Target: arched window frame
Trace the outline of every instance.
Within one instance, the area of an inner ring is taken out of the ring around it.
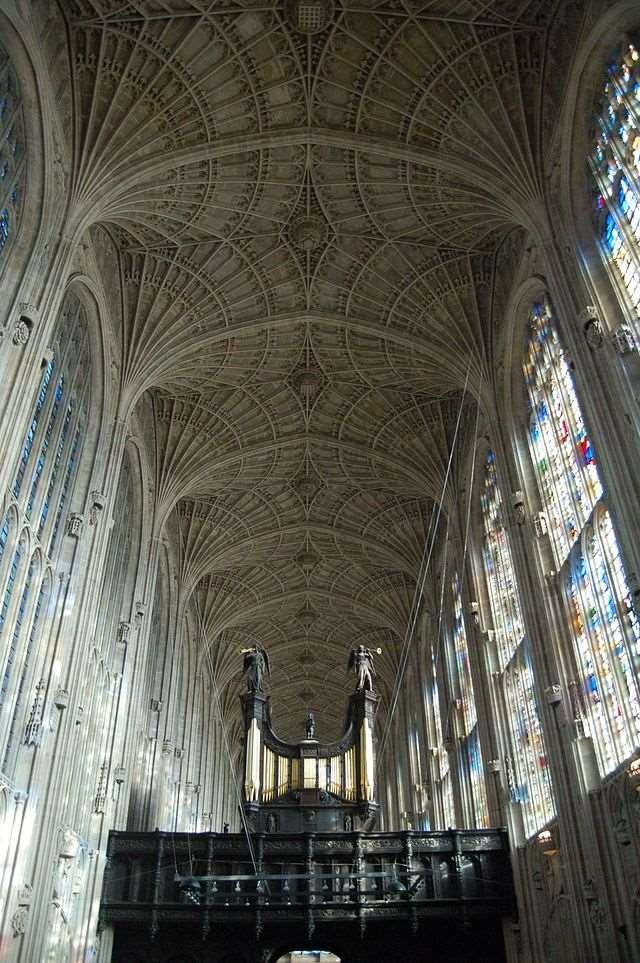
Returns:
[[[446,829],[456,824],[453,784],[449,746],[450,713],[448,709],[451,680],[451,661],[447,643],[447,625],[444,616],[445,602],[449,601],[447,586],[448,577],[449,525],[447,525],[440,566],[441,578],[438,607],[439,615],[437,632],[432,643],[426,670],[429,693],[428,700],[431,712],[433,764],[432,771],[434,778],[434,816],[435,828]]]
[[[565,356],[549,300],[545,297],[533,303],[528,316],[528,333],[523,366],[530,406],[529,429],[529,447],[539,494],[546,514],[554,557],[558,568],[565,561],[603,491],[592,444],[587,432],[568,361]]]
[[[588,734],[592,736],[601,774],[606,775],[627,759],[640,744],[640,689],[634,668],[640,656],[640,623],[632,605],[631,598],[610,513],[602,503],[596,509],[592,520],[585,528],[568,564],[563,582],[563,589],[570,617],[576,659],[581,679],[573,689],[575,696],[574,715],[585,723]]]
[[[595,456],[584,424],[583,411],[562,346],[557,321],[546,296],[536,302],[529,316],[530,329],[543,322],[547,329],[546,338],[555,359],[552,365],[541,355],[533,357],[529,335],[525,349],[523,369],[531,409],[535,412],[541,400],[548,404],[547,371],[555,379],[564,383],[561,408],[555,413],[555,426],[551,435],[559,447],[567,444],[557,429],[558,422],[568,422],[571,432],[569,457],[561,457],[558,462],[569,475],[554,478],[554,486],[550,489],[540,471],[535,440],[529,432],[529,452],[539,496],[549,520],[549,532],[572,645],[571,657],[577,678],[571,682],[576,718],[582,721],[593,740],[602,777],[617,767],[640,743],[640,706],[637,675],[631,668],[637,661],[639,627],[631,602],[613,521],[604,504],[605,493],[600,478]],[[624,586],[615,602],[616,611],[623,611],[623,616],[609,623],[603,596],[606,589],[597,590],[598,574],[594,569],[592,547],[603,544],[601,532],[606,522],[610,536],[606,550],[610,560],[604,563],[605,578]],[[559,513],[562,501],[557,491],[573,489],[577,475],[582,477],[582,505],[574,499],[575,529],[568,538],[553,515]],[[575,451],[579,443],[591,452],[588,467],[581,465]],[[611,568],[614,564],[618,567],[614,576]],[[604,691],[608,699],[599,698]],[[544,363],[535,369],[541,358]]]
[[[496,673],[491,673],[496,681],[494,689],[505,749],[506,776],[512,802],[520,804],[526,836],[531,836],[542,828],[554,816],[555,806],[527,638],[525,632],[509,538],[504,522],[502,493],[498,477],[495,453],[489,448],[485,460],[481,499],[483,526],[482,560],[493,631]]]
[[[488,807],[481,747],[479,738],[476,699],[470,663],[469,647],[462,600],[462,584],[457,568],[454,567],[450,581],[452,626],[451,633],[453,663],[455,667],[455,690],[460,701],[458,716],[460,732],[459,765],[463,795],[467,797],[466,802],[467,817],[472,825],[483,827],[488,826]]]
[[[0,259],[6,263],[10,256],[13,243],[19,232],[21,222],[25,187],[26,158],[25,137],[25,128],[21,90],[14,66],[7,52],[0,45]]]
[[[92,372],[87,313],[82,302],[73,292],[68,292],[61,309],[54,334],[52,354],[44,368],[31,419],[21,446],[11,491],[20,512],[25,514],[33,531],[49,558],[59,546],[59,536],[65,525],[70,499],[82,454],[91,399]]]
[[[0,740],[0,745],[4,745],[2,770],[12,778],[19,746],[24,739],[26,726],[32,710],[38,711],[37,701],[44,687],[44,681],[38,674],[42,664],[41,649],[50,615],[48,611],[52,588],[52,572],[47,566],[39,575],[39,589],[33,596],[33,604],[28,623],[23,634],[23,650],[17,661],[20,671],[11,700],[12,707],[6,739]]]
[[[637,41],[627,37],[621,44],[617,55],[609,67],[594,127],[592,152],[589,157],[589,166],[595,189],[595,218],[598,246],[620,301],[632,322],[636,345],[640,343],[640,53]]]

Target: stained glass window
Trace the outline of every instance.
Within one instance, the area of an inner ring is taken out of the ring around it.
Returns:
[[[81,440],[81,432],[79,427],[75,433],[67,464],[57,510],[51,536],[49,551],[49,555],[51,556],[56,543],[71,483],[74,476],[78,452]]]
[[[457,680],[462,706],[463,727],[465,736],[469,734],[475,725],[477,718],[476,708],[469,659],[468,645],[462,607],[460,580],[456,571],[452,580],[453,624],[453,638],[457,675]]]
[[[0,632],[2,631],[7,615],[23,551],[23,546],[22,541],[19,541],[14,553],[6,580],[4,592],[0,606]]]
[[[5,51],[0,46],[0,256],[2,256],[9,241],[15,234],[20,217],[25,163],[23,113],[18,83],[11,63]]]
[[[564,575],[572,636],[580,672],[581,711],[594,743],[603,775],[611,771],[640,744],[640,707],[638,687],[633,665],[638,663],[640,628],[632,607],[620,552],[609,512],[601,504],[603,490],[593,448],[587,434],[571,375],[548,302],[535,304],[529,317],[530,333],[525,353],[524,370],[531,408],[530,445],[539,491],[549,523],[549,530],[558,569],[569,559]]]
[[[547,300],[534,304],[529,315],[529,334],[523,366],[528,392],[530,409],[529,438],[538,485],[548,522],[556,563],[560,566],[565,559],[602,493],[594,450],[586,431],[569,366],[560,343],[549,304]]]
[[[0,527],[0,559],[2,558],[7,542],[9,534],[10,529],[9,518],[6,514]]]
[[[9,684],[21,631],[23,621],[32,583],[34,565],[32,560],[29,566],[27,577],[21,597],[13,626],[13,630],[10,643],[6,654],[2,682],[0,689],[0,713],[4,708]]]
[[[568,576],[568,596],[573,634],[583,674],[582,706],[589,731],[593,738],[601,769],[604,774],[612,770],[629,756],[640,743],[640,696],[637,678],[633,668],[640,655],[640,626],[631,604],[630,594],[609,512],[601,506],[596,513],[593,523],[586,528]]]
[[[31,514],[35,498],[39,484],[45,465],[62,398],[64,393],[64,376],[61,376],[56,387],[53,403],[38,458],[33,470],[31,487],[28,500],[25,509],[25,513],[28,519]]]
[[[477,723],[465,739],[464,748],[470,782],[475,826],[484,827],[489,826],[488,815],[488,809],[483,762],[478,733]]]
[[[495,454],[489,450],[485,465],[485,475],[481,503],[484,529],[483,558],[494,628],[496,632],[498,656],[501,670],[508,663],[524,635],[524,631],[514,571],[506,533],[502,519],[502,498],[497,479]]]
[[[33,615],[27,644],[21,666],[21,674],[15,698],[2,766],[3,772],[8,772],[8,764],[11,751],[14,747],[14,740],[18,725],[20,715],[24,714],[25,708],[23,704],[26,681],[30,671],[34,645],[38,630],[44,602],[49,590],[49,583],[48,579],[41,584]]]
[[[50,477],[46,495],[41,509],[38,527],[38,534],[41,534],[47,519],[52,496],[56,488],[60,466],[70,423],[73,412],[73,405],[71,402],[67,407],[66,413],[57,447],[55,458]]]
[[[49,567],[56,562],[52,552],[61,547],[60,532],[64,530],[76,480],[90,405],[91,373],[88,326],[83,303],[71,292],[65,299],[52,339],[52,357],[38,375],[37,395],[20,448],[14,455],[17,461],[11,492],[15,516],[23,519],[29,530],[28,535],[5,517],[0,528],[0,557],[4,554],[0,592],[0,632],[6,640],[4,660],[0,660],[0,757],[9,767],[17,764],[20,741],[16,735],[22,728],[27,707],[20,704],[31,683],[29,664],[35,644],[33,640],[42,607],[43,589],[40,577],[50,584]],[[27,545],[39,544],[44,555],[37,567],[25,563],[24,554]]]
[[[511,733],[512,753],[508,766],[511,797],[522,804],[526,832],[529,836],[547,822],[553,814],[553,803],[543,736],[535,698],[533,674],[526,641],[520,647],[504,674],[504,688]]]
[[[438,664],[437,653],[434,647],[431,659],[431,703],[433,715],[434,731],[434,741],[436,756],[436,776],[438,784],[441,809],[440,817],[435,817],[440,829],[455,826],[455,812],[453,796],[453,791],[448,753],[444,746],[441,708],[440,689],[438,678]]]
[[[515,573],[507,533],[504,526],[502,499],[497,477],[495,454],[490,451],[485,462],[485,478],[481,503],[484,529],[483,557],[500,673],[500,694],[506,722],[508,741],[506,761],[512,801],[521,804],[525,830],[531,836],[553,816],[554,806],[545,746],[535,696],[534,680],[522,618]]]
[[[596,212],[600,227],[600,236],[604,252],[635,314],[640,310],[640,55],[633,43],[625,42],[614,62],[610,65],[597,118],[595,123],[594,146],[590,159],[590,165],[596,187]]]
[[[455,571],[451,582],[452,602],[452,637],[455,660],[457,689],[461,703],[463,734],[461,763],[468,778],[471,792],[471,804],[473,824],[479,826],[488,826],[487,802],[482,759],[477,728],[477,712],[470,665],[468,642],[463,613],[460,577]]]
[[[48,363],[43,374],[34,412],[22,446],[20,460],[15,480],[12,488],[13,494],[16,498],[19,496],[24,476],[38,427],[41,414],[45,404],[54,368],[54,362],[52,358]]]

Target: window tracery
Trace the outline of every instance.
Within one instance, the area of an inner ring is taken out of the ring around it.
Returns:
[[[469,657],[469,650],[463,612],[461,592],[461,583],[458,573],[454,572],[451,585],[452,595],[452,612],[453,620],[452,633],[456,667],[457,687],[460,695],[462,727],[462,763],[464,771],[468,775],[471,796],[470,804],[473,814],[473,824],[479,826],[488,826],[487,801],[481,750],[478,736],[477,711]]]
[[[453,797],[453,788],[450,767],[449,755],[444,743],[441,709],[440,689],[438,677],[438,665],[437,654],[434,648],[431,658],[431,705],[433,716],[435,756],[435,774],[441,808],[440,819],[440,827],[445,829],[455,825],[455,811]]]
[[[507,665],[524,635],[524,631],[513,566],[505,528],[502,519],[502,500],[497,478],[495,454],[490,450],[486,458],[484,486],[481,501],[484,532],[483,559],[494,629],[496,634],[498,657],[501,670]]]
[[[538,486],[546,515],[556,563],[560,566],[567,556],[595,505],[603,494],[593,448],[587,433],[569,367],[557,333],[549,303],[545,300],[533,305],[529,315],[529,336],[523,365],[530,406],[529,439]]]
[[[534,305],[529,315],[530,335],[525,353],[524,370],[531,410],[530,445],[539,492],[549,521],[549,531],[558,569],[566,562],[563,576],[575,652],[581,676],[580,688],[584,718],[595,745],[603,775],[623,761],[640,742],[640,704],[637,679],[632,666],[639,653],[640,626],[633,610],[621,555],[610,514],[601,503],[604,493],[593,449],[586,431],[580,406],[549,303],[545,301]]]
[[[24,161],[25,157],[23,113],[19,85],[12,64],[5,50],[0,46],[0,256],[10,240],[15,235],[21,212],[21,203],[23,192]]]
[[[484,488],[481,498],[484,532],[483,558],[500,672],[499,700],[504,714],[508,746],[506,763],[511,799],[521,805],[526,834],[531,835],[552,817],[554,810],[551,781],[547,765],[546,749],[535,696],[534,680],[521,611],[513,562],[503,519],[502,499],[497,477],[495,453],[489,450],[485,464]]]
[[[640,55],[636,45],[627,39],[615,63],[610,64],[595,127],[594,146],[590,159],[590,166],[596,185],[596,210],[599,216],[600,236],[603,251],[620,283],[625,299],[637,314],[640,310]]]
[[[23,439],[11,490],[12,502],[11,511],[24,520],[26,527],[12,526],[7,513],[0,529],[0,559],[5,558],[0,570],[0,671],[2,681],[0,699],[0,754],[7,765],[14,758],[16,736],[24,721],[25,703],[30,703],[34,672],[39,676],[44,667],[34,665],[42,624],[42,610],[49,591],[49,572],[58,531],[65,522],[83,443],[90,401],[91,370],[86,317],[81,302],[72,293],[65,300],[53,337],[52,355],[43,370],[29,425]]]
[[[462,608],[461,589],[459,574],[455,572],[452,579],[453,641],[457,673],[457,679],[460,695],[464,736],[468,735],[476,724],[477,716],[469,658],[468,644]]]
[[[588,730],[593,737],[601,770],[605,775],[627,758],[640,743],[640,696],[637,677],[633,667],[640,655],[640,624],[631,604],[629,590],[610,514],[603,506],[599,506],[592,523],[585,529],[567,576],[567,594],[573,634],[582,674],[582,709],[585,713]]]

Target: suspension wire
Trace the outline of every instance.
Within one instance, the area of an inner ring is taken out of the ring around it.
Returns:
[[[479,427],[480,407],[478,403],[476,413],[476,417],[474,433],[473,452],[469,485],[465,525],[464,539],[460,579],[460,592],[461,598],[465,580],[466,572],[466,564],[468,545],[468,539],[470,526],[471,508],[474,491],[478,433]]]
[[[208,664],[211,678],[213,695],[226,752],[229,769],[234,787],[242,824],[246,837],[255,876],[258,872],[256,856],[250,831],[242,803],[241,792],[234,766],[229,742],[227,728],[225,724],[220,701],[220,694],[216,679],[216,674],[212,662],[209,648],[206,644],[206,639],[204,631],[204,623],[196,595],[196,612],[201,634],[201,641]]]
[[[176,876],[179,875],[178,870],[178,865],[175,841],[175,836],[176,832],[174,825],[177,821],[179,805],[179,794],[176,803],[176,811],[171,820],[171,827],[169,831],[171,836],[174,867]],[[172,632],[171,651],[171,659],[170,663],[173,669],[176,665],[176,660],[175,656],[176,648],[176,640],[177,632]],[[176,512],[180,533],[182,536],[179,513]],[[189,857],[191,866],[191,852],[189,843]]]
[[[390,877],[394,866],[389,866],[389,873],[368,873],[359,874],[349,870],[332,874],[265,874],[270,878],[293,878],[298,879],[321,878],[339,878],[343,879],[355,877],[362,878],[379,875]],[[408,864],[395,861],[393,865],[406,870],[400,875],[418,875],[433,876],[437,875],[437,871],[424,867],[420,870],[406,871]],[[253,879],[252,875],[244,874],[235,874],[235,876],[227,874],[213,874],[209,876],[196,877],[205,880],[226,880],[237,878]],[[512,884],[501,879],[496,879],[483,875],[481,881],[498,887],[502,887],[512,892],[513,888]],[[109,875],[109,883],[118,883],[130,879],[130,870],[125,868],[120,875],[111,871]],[[154,876],[157,872],[157,867],[140,872],[137,878],[142,879]],[[306,862],[294,860],[286,861],[287,866],[305,866]],[[165,868],[171,864],[168,862],[159,864],[161,868]],[[438,850],[429,850],[430,855]],[[262,877],[266,885],[268,880]],[[436,832],[448,832],[440,830]]]
[[[480,410],[478,405],[476,415],[473,446],[473,453],[465,522],[463,548],[460,577],[460,594],[461,598],[465,578],[471,510],[473,495],[473,489],[475,477],[476,455]],[[445,580],[443,576],[441,592],[440,614],[437,639],[435,664],[438,664],[443,641],[441,633],[444,587]],[[449,524],[448,518],[445,539],[444,568],[446,572],[446,562],[448,550]]]
[[[221,706],[219,688],[217,684],[217,678],[206,639],[204,621],[196,591],[194,593],[195,607],[199,630],[200,640],[208,666],[211,680],[214,703],[219,722],[227,758],[228,765],[236,796],[242,824],[246,837],[251,860],[254,870],[254,874],[257,875],[257,861],[249,827],[245,816],[240,789],[233,763],[227,731]],[[178,526],[181,536],[182,532],[181,521],[178,513]]]
[[[434,673],[437,669],[440,656],[442,636],[442,626],[445,588],[448,558],[450,518],[447,516],[447,525],[445,535],[445,544],[443,557],[442,576],[440,591],[440,596],[438,622],[435,647],[435,656],[433,661]]]
[[[467,368],[464,386],[459,408],[440,498],[435,515],[435,525],[431,528],[431,540],[427,537],[413,602],[394,683],[392,699],[385,726],[378,756],[377,768],[380,767],[387,744],[394,715],[397,705],[412,644],[427,576],[435,543],[444,500],[447,488],[457,441],[468,385],[471,362],[470,358]]]

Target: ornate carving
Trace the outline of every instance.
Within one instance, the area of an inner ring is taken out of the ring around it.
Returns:
[[[297,620],[306,628],[309,628],[312,623],[316,620],[318,616],[314,609],[310,605],[298,612],[296,616]]]
[[[296,560],[300,566],[304,573],[308,573],[313,570],[320,560],[320,557],[317,552],[308,549],[301,552],[297,555]]]
[[[96,791],[94,801],[93,811],[98,814],[104,814],[105,810],[107,794],[107,784],[109,767],[107,762],[104,762],[99,769]]]
[[[131,624],[128,622],[121,622],[119,625],[117,642],[119,646],[126,647],[127,643],[128,643],[131,629]]]
[[[30,714],[25,730],[24,743],[28,746],[38,746],[41,740],[43,727],[42,720],[46,687],[44,680],[40,680],[36,686],[35,695]]]
[[[311,35],[318,33],[326,29],[332,21],[334,13],[334,5],[333,0],[287,0],[286,8],[289,21],[294,30],[302,34]]]
[[[81,538],[84,525],[84,515],[77,513],[71,513],[67,525],[67,535],[77,538]]]
[[[16,937],[23,935],[26,929],[26,924],[29,911],[29,907],[25,906],[18,906],[12,916],[10,922],[13,936]]]
[[[546,514],[543,512],[538,512],[534,519],[534,530],[537,538],[543,538],[548,533],[548,526]]]
[[[524,525],[526,518],[526,512],[525,508],[524,495],[522,491],[514,491],[511,496],[512,507],[515,521],[518,526]]]
[[[596,307],[592,305],[588,305],[579,314],[578,319],[582,326],[584,336],[589,348],[596,349],[601,347],[604,339],[602,324]]]
[[[95,526],[106,504],[106,497],[102,492],[95,490],[90,493],[89,504],[89,523],[91,526]]]
[[[320,486],[319,482],[314,476],[308,475],[302,475],[294,479],[293,485],[298,494],[304,497],[312,497],[316,492]]]
[[[17,346],[26,344],[29,339],[31,331],[31,325],[26,319],[22,318],[13,326],[12,339],[13,344]]]
[[[69,700],[69,693],[67,689],[63,688],[57,688],[54,693],[53,701],[55,706],[60,710],[64,709],[68,706]]]
[[[614,330],[611,336],[613,345],[620,355],[626,355],[636,350],[636,341],[632,330],[629,324],[621,323],[618,328]]]

